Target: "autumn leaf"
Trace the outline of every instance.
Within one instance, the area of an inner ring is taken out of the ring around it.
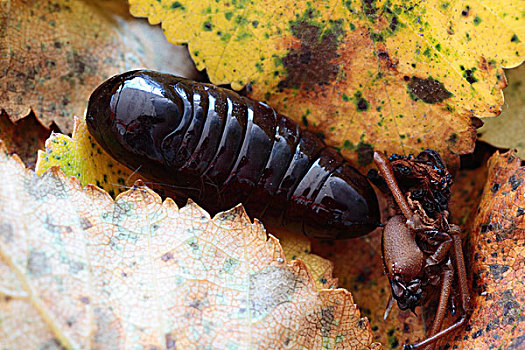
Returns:
[[[231,83],[236,90],[246,85],[249,96],[267,102],[306,127],[322,132],[329,144],[340,148],[345,156],[363,166],[371,165],[373,149],[392,153],[416,153],[427,147],[437,150],[448,160],[473,150],[476,133],[471,117],[498,115],[503,101],[501,90],[505,85],[502,67],[514,67],[523,61],[525,49],[522,41],[525,36],[522,11],[512,0],[490,1],[485,3],[462,1],[351,1],[327,0],[312,2],[282,1],[232,1],[228,2],[180,0],[130,0],[130,10],[133,15],[148,18],[151,24],[161,22],[168,39],[175,44],[187,43],[193,59],[200,70],[206,68],[212,82],[218,84]]]
[[[35,170],[36,174],[41,175],[53,166],[59,166],[62,171],[68,176],[76,177],[82,185],[95,184],[109,193],[113,197],[117,194],[124,192],[132,186],[136,180],[143,179],[137,172],[129,169],[121,164],[110,156],[100,147],[89,133],[85,121],[75,118],[75,122],[72,137],[62,134],[57,133],[52,135],[45,143],[45,151],[39,151]]]
[[[324,348],[377,349],[380,345],[371,343],[370,327],[360,315],[349,293],[342,289],[317,291],[312,277],[301,260],[287,263],[278,241],[267,234],[259,221],[252,224],[241,207],[216,215],[213,219],[193,202],[179,210],[171,199],[162,202],[159,196],[145,187],[137,187],[113,199],[105,192],[93,186],[82,187],[78,181],[68,178],[55,167],[40,177],[27,170],[17,158],[10,158],[3,149],[0,155],[0,171],[4,177],[0,187],[0,278],[3,297],[0,301],[0,332],[4,346],[11,348],[39,348],[43,346],[61,346],[65,348],[126,348],[131,346],[145,348],[281,348]],[[8,330],[23,329],[22,333]]]
[[[282,228],[272,228],[272,233],[278,236],[281,245],[287,260],[295,260],[299,259],[305,263],[313,277],[318,289],[323,289],[338,288],[338,280],[332,276],[334,267],[332,262],[318,255],[312,253],[310,240],[303,234],[290,232]]]
[[[382,268],[380,231],[359,239],[334,242],[312,240],[279,230],[273,231],[282,241],[267,237],[259,224],[251,224],[240,208],[211,218],[194,204],[178,209],[170,199],[163,203],[152,191],[140,186],[112,201],[105,192],[84,184],[97,184],[113,196],[130,188],[139,175],[117,163],[90,139],[83,123],[76,125],[72,136],[53,134],[37,164],[40,179],[0,151],[0,344],[13,348],[46,348],[82,344],[87,348],[140,346],[200,348],[195,339],[219,339],[218,347],[255,345],[298,348],[375,348],[378,340],[393,349],[425,338],[421,319],[394,307],[387,321],[381,320],[391,290]],[[187,43],[198,66],[206,69],[212,81],[246,86],[248,96],[263,99],[307,128],[325,134],[326,140],[362,166],[369,164],[373,150],[406,153],[433,146],[447,157],[449,168],[457,155],[473,149],[475,116],[496,115],[502,103],[501,89],[506,83],[501,69],[523,61],[523,12],[515,2],[413,1],[342,1],[255,3],[245,1],[153,1],[149,21],[162,22],[168,37]],[[71,132],[72,114],[82,116],[89,93],[108,76],[139,66],[172,71],[171,50],[149,40],[155,37],[143,23],[136,30],[118,2],[46,1],[40,2],[0,1],[0,67],[0,108],[6,108],[15,121],[32,109],[40,122],[56,121]],[[479,219],[472,229],[486,168],[460,172],[455,181],[451,203],[453,222],[463,224],[474,280],[473,315],[467,327],[456,332],[442,347],[484,349],[486,344],[520,349],[523,313],[521,220],[521,171],[515,158],[508,156],[491,162],[491,181],[486,186]],[[190,274],[217,272],[223,277],[233,270],[227,283],[238,283],[246,294],[260,299],[228,298],[208,276],[193,282]],[[232,318],[243,308],[255,312],[253,300],[269,312],[261,319]],[[19,142],[27,133],[5,128],[0,119],[0,138]],[[243,255],[253,249],[260,254],[233,266],[221,257]],[[358,314],[348,293],[336,287],[350,291],[375,332]],[[251,293],[252,277],[269,287],[256,294]],[[185,240],[190,231],[209,240]],[[184,299],[169,281],[183,284]],[[236,240],[222,241],[227,232],[236,234]],[[173,227],[184,227],[183,237],[179,237]],[[243,268],[254,274],[234,275]],[[35,150],[28,144],[20,152]],[[506,95],[510,107],[514,95]],[[66,176],[54,169],[59,164]],[[53,70],[45,62],[56,62]],[[303,262],[285,263],[298,258]],[[348,335],[355,331],[357,340]]]
[[[489,173],[476,218],[470,230],[470,249],[471,253],[470,266],[473,286],[472,301],[473,311],[467,326],[467,334],[448,344],[448,348],[464,349],[493,348],[518,349],[523,347],[523,334],[525,334],[525,320],[523,316],[523,305],[525,305],[525,286],[523,282],[525,267],[525,168],[521,166],[521,161],[513,151],[503,154],[496,153],[488,163]]]
[[[54,121],[65,133],[73,129],[73,116],[83,116],[90,93],[103,81],[112,75],[136,68],[162,69],[169,72],[192,76],[194,71],[184,48],[174,46],[168,43],[159,30],[128,16],[125,1],[105,1],[57,0],[31,1],[12,0],[0,2],[0,89],[0,109],[5,109],[13,121],[23,118],[32,110],[43,125],[48,126]]]

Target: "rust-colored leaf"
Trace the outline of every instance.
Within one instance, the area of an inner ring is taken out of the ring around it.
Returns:
[[[484,188],[476,219],[470,230],[470,252],[471,256],[469,265],[473,283],[472,300],[473,312],[466,329],[466,334],[456,337],[456,341],[448,343],[447,348],[466,349],[488,349],[492,348],[511,349],[521,349],[525,344],[525,320],[523,316],[523,305],[525,305],[525,287],[523,280],[525,269],[525,169],[521,165],[521,160],[512,152],[502,154],[496,153],[490,160],[488,165],[489,171],[488,180]]]
[[[156,193],[140,185],[113,200],[107,193],[93,186],[82,187],[78,181],[67,177],[55,167],[40,177],[26,169],[19,159],[9,157],[3,148],[0,152],[0,276],[0,332],[3,347],[15,349],[28,348],[61,347],[70,349],[93,348],[223,349],[227,348],[250,349],[286,348],[303,349],[380,349],[380,344],[373,344],[368,321],[360,316],[349,292],[339,289],[317,291],[314,281],[304,263],[299,260],[288,264],[277,240],[267,234],[259,222],[251,223],[241,206],[216,215],[213,219],[193,202],[180,209],[169,199],[163,202]]]
[[[33,1],[12,0],[0,2],[0,107],[5,109],[13,121],[24,118],[32,108],[43,125],[48,126],[54,121],[64,132],[72,132],[74,115],[82,117],[91,91],[105,79],[115,74],[135,68],[148,68],[167,71],[191,76],[193,69],[184,48],[173,46],[164,39],[160,30],[130,17],[127,13],[124,1],[94,2],[78,0],[53,0]]]
[[[487,162],[490,157],[496,150],[483,142],[478,142],[474,153],[462,158],[462,168],[455,172],[453,185],[451,190],[450,209],[453,222],[465,228],[470,227],[476,216],[478,206],[482,196],[483,189],[486,183],[488,174]]]

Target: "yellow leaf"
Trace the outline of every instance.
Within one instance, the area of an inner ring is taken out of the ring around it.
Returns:
[[[89,133],[85,121],[75,118],[73,134],[71,138],[66,135],[57,133],[52,135],[45,143],[46,151],[38,151],[38,156],[35,171],[38,175],[41,175],[50,168],[57,165],[66,175],[76,177],[82,185],[95,184],[108,192],[113,196],[123,192],[132,186],[135,181],[141,178],[137,173],[120,164],[105,152],[96,142]]]
[[[476,134],[471,116],[498,115],[503,101],[501,90],[506,84],[501,66],[512,67],[522,62],[525,50],[522,40],[525,36],[522,11],[512,0],[479,2],[434,0],[430,1],[355,1],[325,0],[313,2],[295,1],[240,1],[218,2],[211,0],[130,0],[130,10],[133,15],[147,17],[151,23],[161,23],[168,38],[173,44],[188,43],[190,52],[199,69],[206,68],[212,82],[218,84],[231,83],[236,90],[245,85],[250,96],[268,103],[307,127],[323,133],[328,143],[341,149],[346,156],[365,166],[371,164],[373,149],[393,153],[416,153],[428,147],[438,150],[447,160],[472,151]]]
[[[279,241],[288,260],[295,260],[299,259],[305,263],[313,277],[318,290],[322,289],[337,288],[338,280],[332,276],[334,267],[332,262],[317,255],[312,253],[310,240],[304,235],[290,232],[282,228],[272,228],[271,232],[279,237]]]
[[[290,348],[295,349],[378,349],[381,345],[373,343],[367,319],[361,317],[349,293],[342,289],[317,291],[310,273],[301,261],[287,263],[280,245],[274,237],[268,236],[259,221],[252,224],[241,206],[211,217],[193,202],[180,209],[169,199],[163,202],[156,193],[140,185],[113,200],[107,193],[93,186],[82,187],[78,181],[68,178],[55,167],[40,177],[24,168],[19,159],[8,157],[4,149],[0,153],[0,172],[3,178],[0,184],[0,291],[0,333],[3,347],[13,349],[50,347],[111,349],[140,348],[223,349],[227,348],[248,349]]]

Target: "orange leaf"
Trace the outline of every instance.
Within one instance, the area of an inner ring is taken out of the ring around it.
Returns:
[[[523,305],[525,305],[525,287],[523,280],[525,269],[525,168],[520,166],[521,161],[512,151],[501,155],[497,152],[489,161],[489,173],[476,218],[470,233],[470,247],[471,251],[470,268],[473,282],[472,301],[473,311],[466,329],[467,333],[449,344],[450,348],[463,349],[482,349],[495,348],[518,349],[523,347],[523,334],[525,334],[525,320],[523,316]]]

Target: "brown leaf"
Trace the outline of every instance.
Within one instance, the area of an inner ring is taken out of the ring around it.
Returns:
[[[127,14],[125,1],[95,2],[81,0],[33,1],[12,0],[0,2],[0,20],[1,25],[0,41],[0,107],[5,109],[13,121],[24,118],[32,108],[42,124],[48,126],[54,121],[64,132],[72,132],[74,115],[82,117],[90,94],[102,81],[115,74],[135,68],[149,68],[192,76],[194,70],[185,48],[173,46],[166,41],[160,29],[149,26],[146,21],[138,21]],[[124,6],[124,10],[116,11]]]
[[[348,291],[339,289],[317,291],[310,273],[301,261],[287,263],[280,245],[274,237],[268,236],[259,221],[252,224],[241,206],[216,215],[213,219],[193,202],[178,210],[173,200],[162,201],[154,192],[140,185],[113,200],[107,193],[93,186],[82,187],[77,180],[68,178],[55,167],[40,177],[25,169],[17,157],[10,158],[2,149],[0,155],[0,286],[0,331],[3,347],[16,349],[54,347],[75,348],[141,348],[222,349],[226,348],[357,349],[376,349],[367,320],[361,317]]]
[[[491,348],[512,349],[521,349],[525,344],[525,319],[523,315],[523,305],[525,305],[525,285],[523,281],[525,270],[525,168],[520,166],[521,160],[512,152],[502,154],[496,153],[489,161],[489,169],[488,180],[484,188],[476,219],[470,230],[470,247],[471,257],[469,265],[471,272],[473,288],[472,295],[473,312],[466,328],[466,334],[461,334],[456,337],[456,341],[448,343],[445,348],[468,349],[487,349]]]

